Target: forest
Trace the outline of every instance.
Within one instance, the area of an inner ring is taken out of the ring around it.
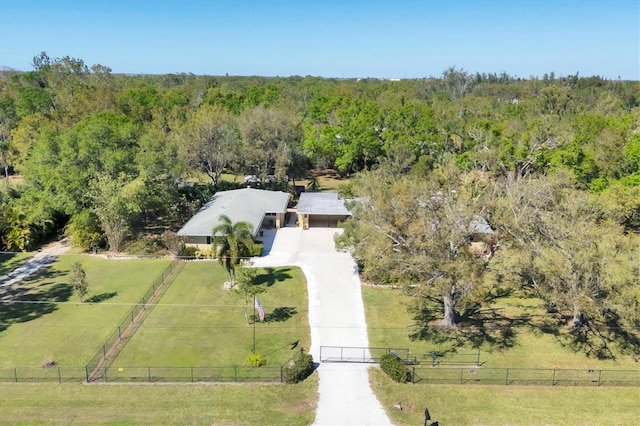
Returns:
[[[224,179],[223,175],[256,175],[269,188],[285,190],[319,170],[332,169],[345,179],[340,194],[361,200],[353,206],[354,217],[336,243],[353,254],[365,280],[382,284],[404,285],[420,299],[419,313],[439,316],[446,327],[454,327],[486,302],[516,285],[545,300],[549,309],[567,312],[571,325],[598,336],[601,354],[609,340],[619,340],[636,354],[640,351],[640,254],[637,235],[640,230],[640,82],[548,73],[541,78],[473,73],[452,66],[439,76],[395,81],[379,79],[336,79],[307,76],[277,77],[200,76],[187,73],[162,75],[115,75],[107,65],[88,65],[76,57],[50,58],[44,51],[33,58],[33,71],[0,70],[0,250],[30,250],[52,237],[65,235],[81,249],[151,253],[175,247],[173,234],[215,191],[239,185]],[[475,233],[472,224],[482,219],[496,232],[482,239],[487,251],[480,255],[469,248]],[[434,315],[429,303],[436,303],[440,312]]]

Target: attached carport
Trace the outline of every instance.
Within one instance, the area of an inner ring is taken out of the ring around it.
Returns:
[[[345,200],[339,197],[338,193],[330,192],[305,192],[300,195],[299,203],[297,209],[298,225],[305,229],[312,227],[337,227],[338,223],[347,219],[352,215],[344,205]]]

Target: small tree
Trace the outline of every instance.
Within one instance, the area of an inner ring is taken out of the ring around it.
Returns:
[[[73,270],[72,283],[74,290],[82,303],[84,300],[89,291],[89,287],[86,278],[86,274],[80,262],[75,262],[73,265]]]
[[[249,303],[253,303],[255,296],[265,291],[264,287],[256,286],[255,281],[258,271],[249,264],[242,264],[236,284],[232,289],[232,294],[236,296],[244,301],[244,313],[247,324],[250,324],[248,312]]]

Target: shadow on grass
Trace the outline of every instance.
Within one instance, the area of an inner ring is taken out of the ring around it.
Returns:
[[[284,281],[293,277],[289,272],[292,270],[289,268],[264,268],[265,273],[258,275],[255,279],[255,285],[265,285],[268,287],[273,286],[275,283]]]
[[[578,327],[571,327],[572,316],[563,314],[552,307],[547,307],[547,311],[540,311],[539,307],[516,305],[517,310],[507,315],[503,309],[470,307],[456,317],[458,326],[452,330],[439,325],[442,319],[442,303],[435,299],[430,299],[419,308],[412,308],[414,328],[409,337],[414,340],[423,340],[446,348],[445,352],[455,353],[459,348],[470,346],[477,349],[494,350],[505,350],[517,346],[518,330],[527,330],[531,333],[539,336],[544,334],[553,336],[559,344],[577,353],[602,360],[611,360],[620,355],[628,355],[640,361],[640,332],[617,314],[610,310],[599,317],[586,320],[584,324]],[[502,296],[497,294],[482,302],[480,306],[485,306]]]
[[[85,300],[85,303],[99,303],[106,300],[110,299],[118,295],[118,292],[106,292],[100,294],[94,295]]]
[[[270,313],[265,316],[265,322],[281,322],[285,321],[289,319],[294,315],[298,313],[294,307],[278,307]]]
[[[6,252],[8,253],[0,253],[0,276],[7,274],[17,267],[22,263],[28,259],[25,258],[20,261],[20,256],[19,258],[17,253]]]
[[[28,322],[50,313],[58,309],[57,302],[63,302],[68,301],[72,293],[71,286],[63,284],[56,284],[49,286],[45,285],[40,286],[43,290],[18,288],[14,289],[9,289],[0,300],[0,332],[5,330],[12,324]]]
[[[447,351],[456,352],[459,348],[471,346],[476,349],[483,348],[487,350],[505,350],[517,345],[517,328],[528,325],[530,321],[530,315],[526,313],[516,316],[507,316],[501,308],[481,308],[477,306],[469,306],[461,313],[456,313],[457,328],[447,328],[440,325],[442,318],[442,303],[434,297],[421,307],[409,309],[414,319],[414,331],[408,336],[413,340],[422,340],[448,347]],[[483,299],[481,306],[485,306],[498,299],[511,296],[512,290],[504,289],[488,295]]]
[[[615,360],[618,354],[632,356],[636,361],[640,360],[640,335],[637,329],[630,328],[620,316],[614,312],[609,312],[602,318],[586,320],[583,325],[576,327],[570,326],[572,316],[559,314],[551,315],[544,321],[540,331],[554,336],[561,345],[579,353],[583,353],[587,356],[603,360]]]

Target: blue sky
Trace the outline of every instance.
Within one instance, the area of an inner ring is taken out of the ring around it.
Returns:
[[[217,75],[232,75],[412,78],[439,75],[452,65],[470,72],[504,72],[521,77],[539,76],[553,71],[558,76],[579,73],[583,76],[599,75],[607,78],[640,80],[640,0],[507,0],[394,1],[370,0],[275,0],[267,1],[181,0],[0,0],[0,65],[21,70],[31,70],[32,57],[45,50],[52,58],[67,56],[82,59],[87,65],[100,64],[108,66],[116,73],[187,73]]]

